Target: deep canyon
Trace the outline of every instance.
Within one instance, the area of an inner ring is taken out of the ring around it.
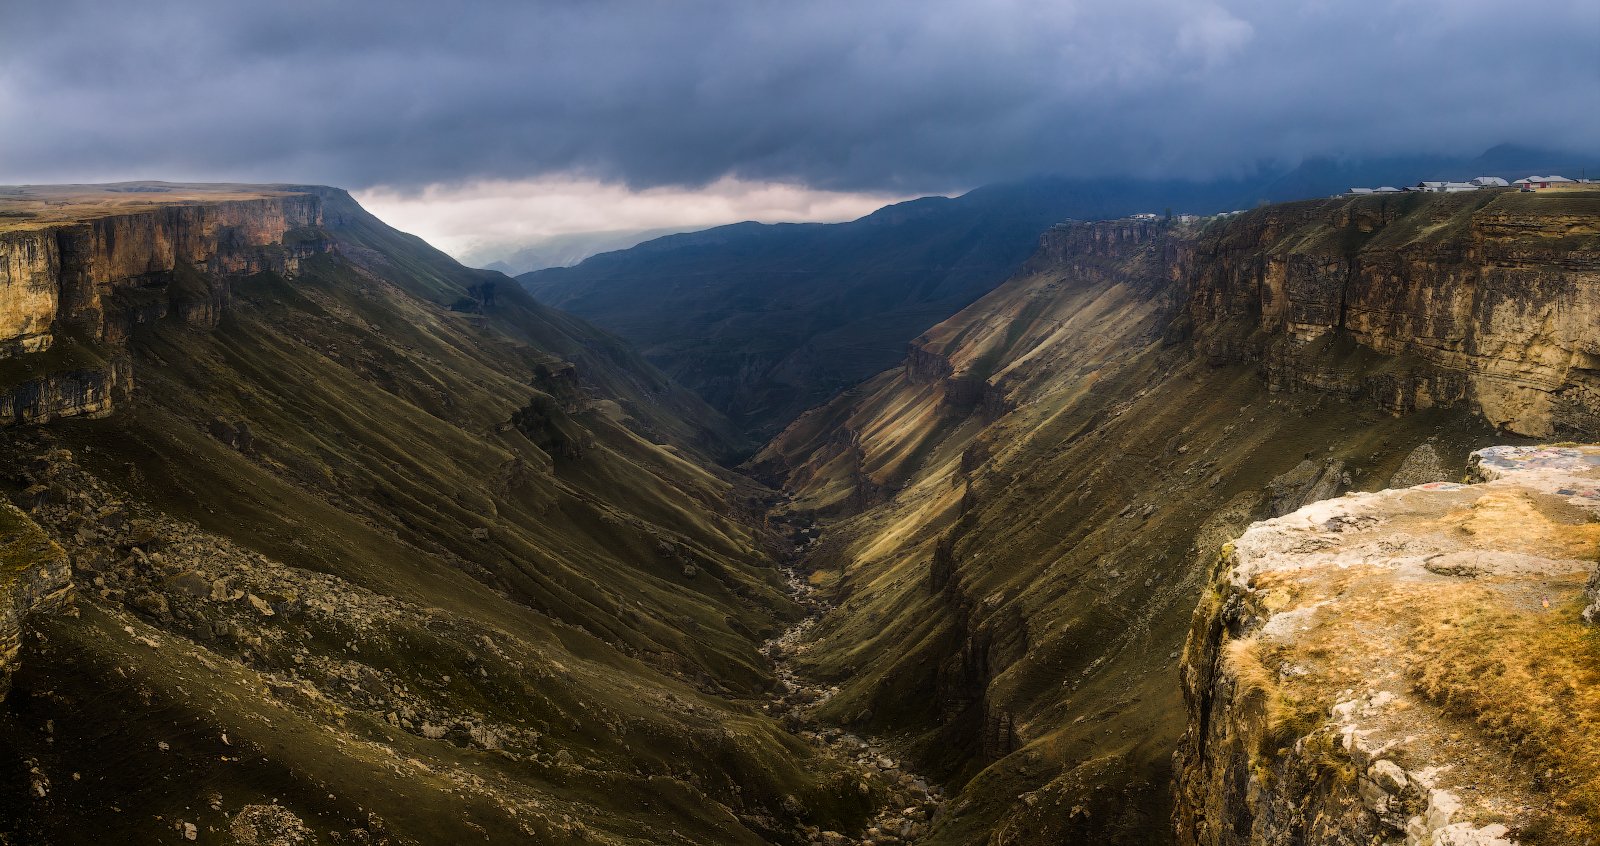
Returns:
[[[803,339],[748,359],[670,348],[665,372],[619,337],[546,303],[519,282],[466,266],[377,220],[338,188],[135,183],[0,190],[0,483],[4,483],[0,832],[17,842],[805,844],[1577,844],[1600,828],[1600,641],[1588,624],[1600,599],[1593,443],[1600,434],[1600,191],[1417,193],[1301,200],[1218,216],[1056,222],[1023,258],[1007,240],[973,267],[941,267],[927,301],[877,303],[893,319],[831,322],[827,356]],[[844,350],[882,350],[915,334],[900,362],[871,376],[829,363]],[[601,257],[592,274],[662,251],[645,244],[634,257]]]

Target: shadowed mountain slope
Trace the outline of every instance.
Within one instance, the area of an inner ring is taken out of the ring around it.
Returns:
[[[1489,173],[1515,178],[1533,172],[1569,170],[1575,175],[1589,157],[1503,147],[1471,160],[1424,156],[1353,160],[1309,160],[1286,172],[1266,170],[1243,178],[1213,181],[1047,178],[984,187],[955,198],[930,197],[890,206],[853,222],[837,224],[740,224],[661,238],[627,250],[595,256],[574,267],[524,274],[518,279],[542,300],[594,321],[636,344],[649,359],[763,441],[803,411],[897,362],[908,341],[989,291],[1021,267],[1044,228],[1064,220],[1112,218],[1143,212],[1204,214],[1340,193],[1356,185],[1413,184],[1422,179],[1467,179]]]
[[[335,189],[237,186],[238,198],[208,186],[133,185],[52,196],[57,204],[138,195],[144,202],[1,232],[12,301],[8,327],[35,348],[8,358],[7,409],[35,425],[0,430],[0,479],[21,507],[7,541],[35,523],[60,555],[26,556],[4,586],[26,618],[0,729],[0,827],[15,843],[172,842],[191,824],[202,842],[323,842],[760,843],[793,840],[800,821],[836,828],[857,824],[881,798],[877,784],[790,734],[759,708],[773,677],[759,643],[799,613],[782,591],[757,514],[767,493],[701,458],[725,445],[723,419],[601,331],[540,305],[501,275],[465,269],[418,240],[388,228]],[[70,613],[54,597],[75,590]]]

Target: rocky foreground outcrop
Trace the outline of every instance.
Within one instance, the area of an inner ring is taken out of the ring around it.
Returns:
[[[1176,821],[1180,843],[1231,846],[1292,843],[1321,846],[1403,842],[1409,846],[1506,846],[1513,843],[1582,844],[1600,832],[1600,733],[1600,654],[1580,615],[1600,544],[1600,447],[1491,447],[1472,454],[1472,484],[1441,482],[1325,500],[1253,526],[1220,553],[1216,580],[1197,612],[1181,670],[1191,724],[1179,750]]]
[[[67,555],[29,516],[8,502],[0,501],[0,700],[7,692],[20,648],[24,625],[31,615],[59,610],[70,601],[73,588],[70,565]]]

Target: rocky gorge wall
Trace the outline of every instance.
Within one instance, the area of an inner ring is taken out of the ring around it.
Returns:
[[[787,508],[827,519],[806,563],[841,605],[818,624],[806,670],[840,686],[825,716],[878,733],[912,738],[918,764],[944,780],[951,813],[936,824],[929,843],[1167,843],[1174,806],[1184,806],[1186,843],[1356,842],[1404,841],[1412,816],[1435,820],[1434,843],[1501,823],[1522,843],[1537,843],[1514,817],[1526,803],[1479,809],[1467,785],[1436,778],[1428,788],[1464,797],[1460,814],[1416,787],[1400,787],[1378,815],[1361,806],[1352,756],[1333,729],[1311,736],[1318,717],[1339,704],[1362,732],[1391,702],[1353,678],[1315,703],[1306,691],[1261,685],[1224,710],[1215,694],[1186,718],[1178,681],[1190,620],[1212,581],[1217,549],[1252,524],[1346,492],[1458,479],[1466,454],[1498,438],[1489,422],[1521,432],[1583,429],[1586,328],[1564,310],[1583,309],[1593,287],[1594,197],[1485,192],[1478,197],[1330,198],[1205,219],[1071,222],[1049,229],[1022,273],[914,341],[905,362],[800,418],[752,464],[793,494]],[[1186,729],[1206,737],[1220,762],[1183,782],[1209,786],[1172,795],[1173,753]],[[1578,602],[1594,560],[1569,559],[1550,586],[1553,601]],[[1455,657],[1416,670],[1433,697],[1465,689]],[[1460,656],[1462,642],[1423,628],[1418,642],[1387,647]],[[1447,733],[1439,757],[1395,758],[1403,779],[1455,760]],[[1467,580],[1473,614],[1494,614],[1488,580]],[[1217,647],[1218,666],[1248,666],[1255,652]],[[1266,654],[1257,682],[1301,667]],[[1383,620],[1439,607],[1414,600]],[[1344,643],[1381,642],[1357,630]],[[1501,397],[1522,398],[1511,418]]]
[[[1131,219],[1061,224],[1046,232],[1019,280],[1044,270],[1083,282],[1116,280],[1166,314],[1168,341],[1192,341],[1194,354],[1215,365],[1244,363],[1257,367],[1272,390],[1342,396],[1397,413],[1463,404],[1503,431],[1534,437],[1600,438],[1600,338],[1590,317],[1600,311],[1600,190],[1533,196],[1509,190],[1466,194],[1322,199],[1276,205],[1193,224]],[[985,331],[972,319],[942,323],[912,343],[904,368],[913,383],[942,381],[948,404],[984,408],[992,419],[1003,406],[1002,374],[990,365],[1014,349],[1050,342],[1047,337],[1007,338],[1004,345],[974,343],[973,332],[1007,333],[1009,325],[990,320]],[[986,302],[1005,299],[998,293],[973,307],[981,315]]]
[[[1467,402],[1496,426],[1525,436],[1600,436],[1600,334],[1593,331],[1593,316],[1600,307],[1600,190],[1544,195],[1488,190],[1474,193],[1317,200],[1267,207],[1212,223],[1179,259],[1174,274],[1186,285],[1184,314],[1176,329],[1194,337],[1198,352],[1215,362],[1256,361],[1275,389],[1338,392],[1397,412]]]
[[[269,270],[292,272],[307,242],[317,240],[309,232],[295,245],[292,232],[322,225],[322,198],[315,193],[285,193],[280,195],[213,201],[186,201],[88,217],[79,221],[47,222],[31,227],[0,231],[0,343],[17,352],[48,349],[51,329],[57,323],[81,328],[97,339],[105,336],[106,299],[121,290],[162,284],[185,267],[215,275],[237,275]]]
[[[134,325],[173,315],[191,324],[214,326],[228,302],[232,278],[263,271],[294,273],[303,257],[332,248],[321,232],[323,197],[315,191],[263,190],[250,194],[229,193],[217,198],[144,186],[153,199],[135,204],[128,198],[145,197],[138,186],[108,190],[85,187],[74,193],[41,198],[54,215],[18,210],[19,220],[0,231],[0,423],[42,422],[59,417],[107,413],[117,396],[132,390],[132,366],[119,350]],[[123,204],[96,206],[108,194]]]
[[[104,296],[103,337],[59,325],[50,349],[0,360],[0,373],[46,361],[81,368],[122,350],[136,363],[139,398],[104,421],[0,428],[0,481],[70,559],[80,590],[75,612],[35,614],[27,625],[0,724],[0,841],[231,842],[267,809],[318,843],[803,843],[802,821],[814,831],[860,829],[898,777],[801,740],[763,707],[774,678],[760,645],[801,613],[783,594],[756,511],[765,492],[700,458],[695,437],[719,432],[717,417],[614,338],[384,225],[340,192],[324,191],[320,225],[338,249],[289,266],[296,249],[318,249],[315,230],[291,229],[258,249],[240,238],[242,261],[193,252]],[[227,311],[213,332],[203,311],[220,296]],[[148,319],[131,337],[112,329]]]

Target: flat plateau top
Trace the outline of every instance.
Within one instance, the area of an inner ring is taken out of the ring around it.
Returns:
[[[234,183],[196,183],[131,182],[110,184],[0,186],[0,232],[35,229],[62,223],[75,222],[171,205],[280,197],[306,193],[307,187],[291,185],[258,185]]]

